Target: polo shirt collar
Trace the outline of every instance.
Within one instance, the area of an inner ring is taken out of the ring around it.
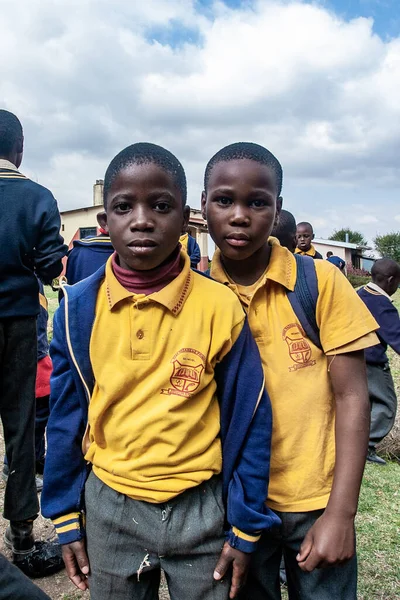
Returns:
[[[369,282],[366,287],[370,288],[371,289],[386,297],[392,302],[393,302],[393,300],[381,287],[376,284],[372,282]]]
[[[128,298],[132,298],[135,303],[147,303],[151,301],[156,302],[164,306],[175,316],[179,314],[183,307],[193,287],[193,273],[190,268],[190,257],[183,251],[181,251],[181,257],[184,262],[182,270],[175,279],[159,291],[146,296],[145,294],[136,294],[128,290],[121,285],[116,278],[112,269],[112,256],[107,260],[105,274],[106,293],[110,312],[120,302]]]
[[[0,159],[0,169],[5,169],[13,171],[18,172],[18,168],[11,162],[5,159]]]
[[[270,260],[263,277],[260,282],[260,286],[265,284],[267,280],[272,280],[290,290],[294,290],[296,279],[296,265],[295,258],[289,250],[281,246],[278,240],[273,237],[269,237],[268,242],[271,248]],[[221,253],[219,249],[216,249],[212,261],[210,273],[211,277],[235,290],[236,287],[225,271],[221,259]]]

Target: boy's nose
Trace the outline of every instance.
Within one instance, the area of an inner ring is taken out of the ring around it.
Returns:
[[[248,211],[243,207],[234,207],[231,216],[231,223],[235,224],[236,225],[247,225],[250,223],[250,219],[248,213]]]
[[[145,209],[137,207],[133,212],[130,224],[130,228],[133,230],[143,230],[148,229],[153,227],[151,216]]]

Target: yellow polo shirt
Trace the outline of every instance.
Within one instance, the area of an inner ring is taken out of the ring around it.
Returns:
[[[239,297],[248,315],[249,324],[262,358],[267,390],[271,399],[273,414],[273,427],[268,505],[273,509],[285,512],[303,512],[324,508],[328,501],[332,485],[335,457],[335,401],[329,377],[327,356],[366,348],[378,342],[374,333],[379,326],[342,273],[333,265],[326,261],[315,261],[319,292],[316,313],[324,353],[306,337],[287,297],[287,290],[293,290],[296,279],[296,262],[294,256],[274,238],[270,238],[271,252],[270,262],[263,276],[252,286],[240,286],[235,284],[224,271],[219,250],[214,254],[210,276],[230,287]]]
[[[315,247],[311,244],[310,248],[306,251],[301,250],[300,248],[296,247],[295,252],[297,254],[305,255],[309,256],[314,257],[316,253],[316,251]]]
[[[244,323],[245,314],[236,296],[215,282],[190,270],[190,258],[182,251],[183,269],[177,278],[160,291],[147,296],[128,292],[114,277],[110,258],[106,265],[105,278],[99,290],[96,306],[96,314],[90,344],[90,358],[94,374],[95,384],[89,408],[89,446],[85,458],[92,463],[94,472],[106,485],[134,499],[158,503],[167,501],[185,490],[200,484],[221,471],[220,415],[213,369],[229,351],[239,336]]]

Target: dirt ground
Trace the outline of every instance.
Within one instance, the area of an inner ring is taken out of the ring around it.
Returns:
[[[86,600],[90,600],[90,592],[79,592],[69,580],[65,571],[61,572],[53,576],[41,579],[34,580],[39,587],[48,594],[52,600],[74,600],[79,599]],[[53,539],[55,535],[54,528],[50,521],[39,516],[35,523],[34,529],[35,539],[42,540]],[[8,522],[0,517],[0,551],[11,560],[11,554],[4,544],[3,537]],[[4,439],[2,429],[0,425],[0,465],[2,463],[4,452]],[[169,600],[169,597],[164,579],[160,591],[160,600]],[[0,476],[0,505],[2,509],[3,504],[5,484]]]

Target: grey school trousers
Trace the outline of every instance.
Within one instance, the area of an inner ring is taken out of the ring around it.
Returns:
[[[213,572],[224,543],[224,510],[222,500],[222,487],[220,477],[215,477],[201,485],[187,491],[167,503],[155,504],[134,500],[113,490],[100,481],[92,472],[89,477],[85,487],[87,546],[90,568],[90,588],[91,600],[158,600],[161,567],[165,572],[171,600],[224,600],[228,598],[230,583],[228,576],[221,582],[213,581]]]
[[[245,587],[239,596],[240,600],[281,600],[279,573],[282,554],[285,560],[289,600],[357,600],[357,561],[355,557],[342,566],[315,569],[310,573],[303,572],[298,565],[296,558],[303,540],[307,532],[323,512],[322,510],[299,513],[286,513],[275,511],[282,521],[281,529],[263,533],[251,561],[248,578]]]
[[[369,447],[372,449],[390,432],[394,424],[397,410],[397,399],[393,381],[388,362],[384,365],[374,364],[367,364],[367,370],[368,388],[371,407],[371,418]]]

